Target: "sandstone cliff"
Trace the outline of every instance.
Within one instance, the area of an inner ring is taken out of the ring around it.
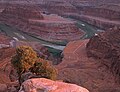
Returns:
[[[103,60],[92,58],[93,57],[88,57],[86,51],[86,44],[89,43],[89,40],[84,40],[82,41],[75,41],[68,43],[68,44],[64,50],[63,53],[63,57],[64,55],[62,62],[57,66],[56,66],[58,70],[58,79],[61,79],[66,82],[70,83],[74,83],[78,85],[82,86],[86,88],[91,92],[119,92],[120,90],[119,85],[116,83],[115,82],[114,77],[110,72],[107,66],[103,64],[99,63],[104,61],[101,61]],[[98,47],[101,47],[99,46],[95,44],[99,43],[99,40],[96,39],[96,42],[91,43],[91,41],[90,39],[91,46],[89,47],[94,48],[95,45],[96,49]],[[102,48],[103,47],[101,46],[102,51],[104,51],[105,49]],[[103,45],[101,44],[99,44],[99,45]],[[101,54],[104,55],[104,53]],[[94,50],[96,50],[95,48]]]
[[[87,52],[88,56],[96,58],[100,60],[102,60],[102,62],[101,63],[107,66],[109,70],[113,73],[113,76],[114,74],[116,78],[117,76],[117,80],[115,81],[119,82],[118,78],[119,79],[120,78],[119,74],[120,76],[120,60],[119,62],[120,56],[120,44],[119,46],[120,40],[120,29],[119,29],[113,28],[115,29],[106,30],[108,31],[98,34],[100,35],[94,36],[94,37],[90,39],[89,43],[87,45]]]

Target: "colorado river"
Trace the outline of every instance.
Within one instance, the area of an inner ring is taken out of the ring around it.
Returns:
[[[104,31],[94,26],[80,20],[76,19],[76,17],[72,17],[68,16],[70,17],[64,17],[67,18],[71,20],[76,21],[76,25],[85,32],[84,36],[80,39],[89,39],[93,36],[99,32],[100,32]]]
[[[9,26],[5,24],[0,23],[0,28],[1,32],[2,32],[8,36],[14,39],[14,40],[21,41],[31,41],[32,43],[32,41],[41,43],[42,45],[53,48],[59,50],[63,50],[65,46],[60,46],[49,42],[38,39],[36,37],[28,35],[28,34],[21,31],[16,28]]]
[[[51,42],[45,41],[34,36],[21,31],[21,30],[18,29],[14,27],[1,23],[0,24],[0,31],[3,32],[3,33],[17,41],[25,41],[38,42],[43,45],[48,47],[53,48],[57,50],[62,50],[66,47],[64,46],[58,45]],[[93,26],[81,21],[79,21],[75,19],[71,18],[68,18],[76,21],[77,21],[76,24],[77,26],[85,32],[85,35],[80,39],[85,39],[89,38],[97,33],[98,31],[97,32],[98,29]]]

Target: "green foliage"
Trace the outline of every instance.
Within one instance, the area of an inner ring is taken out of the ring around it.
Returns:
[[[21,74],[29,70],[34,64],[37,59],[37,54],[36,53],[31,47],[27,46],[21,46],[16,49],[16,54],[12,59],[12,63],[17,70],[19,75],[20,74]]]
[[[37,75],[37,76],[50,79],[55,80],[56,79],[57,71],[49,62],[49,61],[44,60],[40,58],[39,59],[36,63],[35,63],[33,67],[31,67],[30,71]]]

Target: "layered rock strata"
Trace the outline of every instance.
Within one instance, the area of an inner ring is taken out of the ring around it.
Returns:
[[[12,7],[8,8],[6,8],[6,9],[2,11],[0,21],[6,24],[18,27],[20,29],[24,32],[29,33],[35,36],[36,36],[41,39],[49,41],[58,42],[64,42],[66,43],[67,41],[71,41],[80,39],[83,35],[84,34],[83,31],[76,26],[76,22],[75,21],[71,21],[67,19],[60,17],[61,16],[50,14],[52,15],[39,15],[39,13],[36,14],[36,11],[31,10],[24,8],[14,7],[10,8]],[[36,16],[44,16],[42,17],[37,19]],[[27,14],[27,12],[32,14],[31,15]],[[32,16],[33,12],[34,14],[32,18]]]
[[[31,27],[32,29],[28,31],[31,33],[35,34],[43,39],[50,41],[55,41],[55,42],[59,41],[63,42],[62,41],[64,42],[67,41],[71,41],[80,39],[84,33],[83,32],[83,31],[76,26],[74,22],[58,21],[45,20],[43,21],[38,21],[40,22],[34,21],[30,22]],[[34,30],[36,31],[31,31]]]
[[[115,78],[111,73],[106,65],[102,64],[101,63],[101,62],[106,63],[108,62],[102,61],[101,59],[91,58],[93,57],[88,57],[86,51],[86,44],[90,41],[88,40],[84,40],[82,41],[75,41],[68,43],[68,44],[64,50],[63,52],[63,56],[64,56],[62,61],[58,66],[57,64],[58,74],[58,79],[61,79],[66,82],[70,83],[74,83],[78,85],[82,86],[86,88],[91,92],[119,92],[120,90],[120,85],[116,83],[115,82]],[[105,50],[106,52],[107,48],[106,49],[106,50],[102,48],[102,44],[100,42],[99,46],[97,45],[95,45],[99,43],[99,40],[95,40],[97,41],[92,43],[91,42],[90,40],[91,46],[89,47],[94,48],[94,45],[97,49],[97,47],[101,47],[101,52]],[[104,56],[106,54],[104,53],[100,54]],[[99,53],[96,52],[97,56]],[[97,51],[96,49],[92,49],[95,51],[95,50]],[[93,56],[94,58],[94,55]]]
[[[43,16],[39,13],[41,12],[37,12],[39,11],[34,8],[36,7],[31,8],[28,8],[24,6],[25,7],[17,6],[11,6],[9,7],[10,6],[6,7],[2,12],[2,15],[9,16],[19,17],[17,18],[21,17],[19,18],[32,19],[39,19],[39,20],[43,19]]]
[[[120,44],[119,46],[120,40],[120,29],[119,29],[113,28],[115,29],[110,29],[105,32],[101,33],[98,35],[90,39],[89,43],[87,45],[87,50],[88,56],[93,57],[99,59],[103,60],[102,61],[101,63],[107,66],[112,73],[118,78],[116,79],[120,79],[120,60],[119,62],[120,56]],[[118,83],[118,80],[117,81]]]

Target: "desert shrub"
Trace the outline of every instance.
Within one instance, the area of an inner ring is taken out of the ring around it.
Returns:
[[[17,48],[16,51],[16,55],[13,57],[11,61],[12,61],[12,63],[17,70],[18,74],[21,74],[29,70],[29,68],[31,68],[34,64],[37,59],[38,59],[37,56],[36,52],[30,47],[28,46],[21,46]]]
[[[42,78],[46,78],[54,80],[56,79],[57,71],[50,63],[49,61],[41,59],[40,57],[39,59],[34,65],[34,66],[30,68],[30,71],[38,76]]]
[[[57,71],[50,63],[51,62],[40,58],[38,58],[36,53],[31,47],[27,46],[21,46],[16,49],[16,54],[12,59],[11,61],[14,66],[17,70],[18,74],[21,76],[23,73],[28,72],[32,72],[36,77],[45,78],[51,79],[54,80],[56,79]]]

